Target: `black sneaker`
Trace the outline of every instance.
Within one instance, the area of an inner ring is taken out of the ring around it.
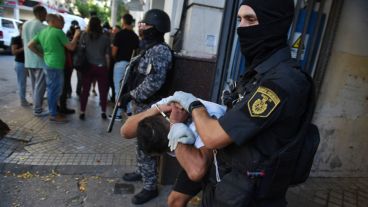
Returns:
[[[101,118],[105,120],[106,119],[107,119],[106,113],[101,113]]]
[[[122,180],[129,181],[140,181],[142,180],[142,176],[139,174],[135,172],[131,172],[133,173],[125,173],[122,178],[124,179]]]
[[[75,110],[74,109],[66,108],[60,108],[59,111],[61,114],[74,114],[75,112]]]
[[[79,119],[81,120],[85,120],[85,114],[83,113],[79,115]]]
[[[153,190],[149,190],[143,189],[142,191],[135,195],[134,196],[132,199],[132,203],[135,204],[141,204],[145,203],[158,196],[158,191],[157,189]]]

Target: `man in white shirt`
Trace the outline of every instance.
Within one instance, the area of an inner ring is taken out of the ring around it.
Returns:
[[[46,27],[42,22],[46,20],[47,11],[46,11],[45,7],[41,6],[35,6],[33,9],[33,13],[35,18],[28,21],[24,23],[22,31],[22,36],[24,48],[25,58],[25,66],[28,70],[30,75],[32,86],[33,103],[34,107],[34,112],[33,112],[35,116],[44,116],[48,115],[48,112],[43,110],[42,106],[43,104],[43,99],[46,89],[46,77],[43,69],[45,65],[43,58],[34,53],[27,47],[26,47],[36,34]]]

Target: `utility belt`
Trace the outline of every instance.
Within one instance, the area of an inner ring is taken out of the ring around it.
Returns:
[[[214,154],[214,164],[211,170],[209,180],[213,193],[213,200],[211,205],[225,207],[250,207],[255,205],[255,203],[261,200],[274,200],[283,199],[289,186],[289,182],[292,176],[292,171],[287,171],[295,165],[296,152],[284,154],[276,160],[265,160],[263,156],[259,154],[251,153],[254,156],[248,160],[244,159],[243,162],[239,161],[235,161],[229,157],[224,156],[220,154],[222,156],[217,156],[217,152],[215,149]]]
[[[224,160],[217,155],[218,151],[213,149],[214,159],[214,164],[210,170],[209,183],[204,190],[203,202],[203,206],[226,207],[247,207],[254,206],[256,185],[256,180],[249,177],[244,170],[236,167],[233,167],[224,162]]]

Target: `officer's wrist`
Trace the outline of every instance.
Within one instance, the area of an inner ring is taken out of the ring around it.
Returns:
[[[192,111],[197,108],[205,107],[202,102],[201,102],[197,100],[197,101],[192,102],[189,106],[188,110],[189,114],[192,114]]]

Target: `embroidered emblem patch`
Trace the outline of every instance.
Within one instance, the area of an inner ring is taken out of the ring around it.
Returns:
[[[259,86],[256,91],[250,99],[247,104],[248,106],[248,110],[252,118],[253,117],[264,117],[264,118],[268,117],[280,102],[280,100],[276,93],[271,90],[271,89],[265,87]]]
[[[145,75],[146,75],[150,74],[152,68],[152,64],[150,63],[149,63],[146,69]]]

